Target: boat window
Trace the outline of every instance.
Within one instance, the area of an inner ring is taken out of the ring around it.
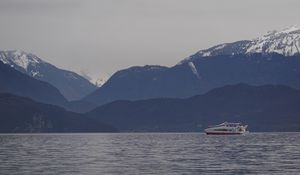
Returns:
[[[230,131],[227,129],[215,129],[215,131]]]

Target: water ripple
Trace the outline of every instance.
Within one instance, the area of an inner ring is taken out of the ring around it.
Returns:
[[[50,175],[65,174],[69,175],[127,174],[167,174],[165,175],[183,174],[297,174],[300,172],[300,133],[253,133],[243,136],[207,136],[201,133],[122,133],[120,134],[38,134],[0,135],[0,174],[19,175],[42,175],[40,174]]]

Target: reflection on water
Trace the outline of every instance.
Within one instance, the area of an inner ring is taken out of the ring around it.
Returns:
[[[201,133],[138,133],[119,133],[117,134],[54,134],[14,135],[0,135],[0,174],[28,174],[32,175],[49,174],[57,175],[61,174],[79,175],[86,174],[90,175],[97,174],[198,174],[296,174],[300,172],[300,133],[253,133],[243,136],[207,136]]]

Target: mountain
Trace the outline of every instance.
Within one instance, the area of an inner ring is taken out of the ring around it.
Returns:
[[[82,72],[81,70],[80,75],[89,81],[97,87],[101,87],[107,80],[109,76],[106,74],[102,74],[101,76],[97,77],[92,76],[87,73],[83,71]]]
[[[57,88],[46,82],[38,80],[16,70],[12,66],[5,64],[0,61],[0,93],[9,93],[21,96],[30,98],[36,101],[48,104],[51,104],[63,107],[71,111],[83,113],[91,110],[97,106],[93,103],[82,101],[76,101],[68,102],[60,92]]]
[[[99,107],[91,111],[86,115],[100,121],[114,126],[121,131],[153,131],[157,132],[166,131],[173,131],[177,132],[188,131],[201,131],[209,125],[216,124],[226,121],[233,122],[241,122],[249,125],[250,131],[300,131],[300,91],[286,86],[277,85],[252,86],[244,84],[238,84],[236,85],[229,85],[219,88],[214,89],[203,95],[198,95],[190,98],[184,99],[161,98],[135,101],[116,101]]]
[[[85,96],[95,90],[97,87],[81,76],[73,72],[61,69],[58,68],[44,61],[35,55],[21,51],[0,51],[0,60],[4,63],[9,65],[17,70],[30,76],[36,79],[47,82],[51,84],[57,88],[68,100],[77,100]]]
[[[18,71],[11,67],[11,66],[4,64],[0,61],[0,93],[10,93],[18,95],[31,98],[37,101],[49,104],[53,104],[63,106],[67,103],[67,101],[59,91],[53,86],[46,82],[41,81],[30,77],[29,76]]]
[[[296,88],[300,88],[300,55],[298,51],[299,46],[300,32],[298,28],[292,26],[292,28],[271,32],[264,36],[251,41],[245,40],[218,45],[208,49],[200,51],[183,60],[173,67],[151,66],[137,67],[133,67],[116,72],[106,83],[83,99],[85,101],[98,104],[99,105],[111,102],[117,100],[137,100],[151,98],[165,97],[184,98],[199,94],[203,94],[214,88],[221,87],[228,84],[246,83],[252,85],[275,84],[282,84]]]
[[[256,53],[269,54],[273,54],[275,53],[286,56],[292,56],[300,54],[300,27],[294,26],[278,31],[274,30],[269,32],[265,35],[252,40],[244,40],[231,43],[226,43],[215,46],[208,49],[202,50],[191,56],[182,61],[181,63],[192,61],[198,57],[206,57],[224,55],[230,55],[251,54]]]
[[[44,132],[114,132],[117,130],[112,127],[108,125],[102,123],[95,120],[76,113],[66,111],[62,108],[51,105],[44,104],[36,102],[28,98],[21,97],[9,94],[0,93],[0,133],[22,133],[33,132],[37,133]]]
[[[164,91],[155,86],[161,83],[160,79],[156,79],[156,77],[161,77],[168,68],[160,66],[147,66],[143,67],[133,67],[129,69],[123,70],[117,72],[102,86],[94,93],[92,93],[86,97],[83,101],[99,104],[103,104],[109,102],[120,99],[135,99],[146,98],[155,96],[158,92],[164,93]]]

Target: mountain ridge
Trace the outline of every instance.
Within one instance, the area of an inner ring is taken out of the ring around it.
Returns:
[[[137,100],[141,99],[165,97],[184,98],[205,93],[214,88],[221,87],[227,84],[245,83],[253,85],[274,84],[281,84],[300,89],[300,56],[296,55],[287,57],[279,54],[267,54],[252,53],[254,54],[224,55],[210,56],[210,58],[193,55],[190,60],[194,60],[179,64],[169,68],[167,67],[153,71],[149,71],[147,67],[139,67],[137,72],[135,67],[119,71],[112,76],[104,85],[81,100],[91,102],[99,105],[111,102],[117,100]]]
[[[21,96],[31,98],[34,100],[45,103],[49,104],[53,104],[61,106],[64,106],[67,102],[67,101],[64,97],[60,92],[58,92],[60,91],[50,84],[49,83],[32,78],[31,77],[16,70],[10,66],[6,64],[5,64],[0,61],[0,92],[3,93],[10,93]]]
[[[137,67],[133,67],[116,72],[104,85],[81,100],[101,105],[116,100],[135,100],[151,98],[164,97],[184,98],[195,95],[205,93],[214,88],[221,87],[227,84],[245,83],[253,85],[272,84],[281,84],[300,89],[300,72],[300,56],[298,48],[300,45],[300,28],[293,26],[280,31],[274,31],[252,40],[243,40],[230,43],[220,44],[207,49],[201,50],[181,61],[177,64],[171,67],[164,67],[163,71],[152,72],[146,69],[152,66],[140,66],[137,72],[131,71]],[[119,76],[122,71],[124,78]]]
[[[70,71],[61,69],[43,60],[37,56],[31,53],[27,53],[23,51],[17,50],[13,50],[11,51],[0,51],[0,61],[11,66],[11,67],[36,79],[47,82],[51,84],[57,88],[68,100],[77,100],[87,95],[96,89],[97,87],[91,83],[86,79],[78,74]]]
[[[61,132],[118,132],[115,128],[97,121],[93,119],[86,117],[82,114],[67,111],[60,107],[53,105],[40,103],[26,97],[22,97],[7,93],[0,93],[0,133],[28,133]]]
[[[87,116],[94,118],[102,122],[113,125],[122,132],[162,132],[166,131],[179,132],[196,132],[203,131],[208,125],[220,123],[226,121],[242,122],[249,125],[250,131],[300,131],[300,90],[295,89],[282,85],[273,85],[253,86],[241,83],[240,84],[228,85],[214,89],[202,95],[197,95],[186,99],[160,98],[144,100],[135,100],[137,101],[123,100],[115,101],[98,107],[87,114]]]
[[[271,31],[264,35],[251,40],[242,40],[230,43],[219,44],[210,48],[201,50],[196,53],[192,56],[196,55],[199,57],[208,57],[222,55],[228,55],[251,54],[255,53],[270,54],[275,54],[273,53],[280,54],[286,56],[292,56],[300,54],[300,28],[296,25],[278,31],[276,30]],[[179,64],[186,62],[193,61],[190,56],[183,60],[178,63]]]

